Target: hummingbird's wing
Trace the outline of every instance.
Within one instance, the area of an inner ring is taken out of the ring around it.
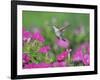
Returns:
[[[60,28],[59,31],[62,32],[70,25],[68,24],[67,26],[63,27]]]

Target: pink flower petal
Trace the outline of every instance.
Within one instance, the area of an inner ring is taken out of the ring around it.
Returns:
[[[82,61],[83,57],[82,51],[80,49],[75,52],[77,53],[74,53],[72,58],[74,62],[75,61]]]
[[[48,53],[51,48],[49,47],[51,46],[45,46],[39,49],[40,54],[41,53]]]
[[[89,65],[90,63],[90,55],[89,54],[85,54],[83,57],[83,62],[85,65]]]
[[[37,41],[44,42],[45,40],[43,36],[42,36],[40,32],[36,32],[32,35],[32,39],[39,40]]]
[[[57,60],[60,61],[64,60],[68,55],[70,52],[71,51],[67,50],[61,53],[62,54],[57,55]]]
[[[66,40],[58,39],[57,38],[56,43],[59,47],[67,48],[69,46],[69,42],[66,38]]]
[[[55,62],[51,65],[54,67],[65,67],[67,65],[65,61],[61,61],[63,62]]]
[[[24,41],[28,41],[31,37],[31,32],[27,31],[23,28],[23,39]]]

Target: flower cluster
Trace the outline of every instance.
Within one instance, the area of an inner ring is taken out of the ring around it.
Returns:
[[[55,67],[63,67],[70,66],[74,65],[75,67],[77,61],[78,63],[84,65],[82,66],[87,65],[91,64],[90,63],[90,47],[88,42],[83,43],[78,47],[75,49],[70,49],[70,43],[68,39],[55,38],[57,39],[53,41],[55,41],[57,42],[54,42],[54,45],[44,43],[46,42],[46,38],[43,36],[42,32],[38,30],[39,31],[33,31],[35,32],[27,31],[24,27],[23,30],[23,34],[22,32],[23,42],[23,50],[22,59],[23,65],[22,65],[24,69],[36,68],[40,68]],[[60,52],[55,53],[53,50],[55,44],[58,47],[57,48],[56,50]]]
[[[89,43],[83,43],[76,51],[74,54],[72,59],[74,60],[72,61],[82,61],[84,63],[82,64],[89,65],[90,61],[90,54],[89,56],[90,52],[90,48]]]

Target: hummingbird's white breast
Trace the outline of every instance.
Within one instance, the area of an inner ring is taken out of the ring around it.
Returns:
[[[58,28],[57,29],[54,25],[53,27],[54,31],[56,35],[56,36],[60,38],[61,37],[61,33]]]

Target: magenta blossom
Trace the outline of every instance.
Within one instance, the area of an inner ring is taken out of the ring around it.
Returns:
[[[64,60],[68,55],[70,53],[71,49],[67,50],[69,49],[66,50],[57,56],[57,60],[60,61]]]
[[[56,39],[56,43],[59,47],[66,48],[69,46],[69,42],[66,38],[66,40],[60,39]]]
[[[90,47],[89,43],[87,43],[86,50],[89,55],[90,53]]]
[[[50,46],[45,46],[39,49],[40,54],[41,53],[49,53],[47,52],[51,49]]]
[[[46,68],[51,67],[51,64],[46,63],[42,62],[38,64],[34,63],[27,64],[23,67],[26,68],[30,69],[33,68]]]
[[[88,46],[87,51],[89,54],[90,52],[90,46]]]
[[[22,60],[24,64],[29,62],[30,60],[30,58],[27,53],[23,53],[22,56]]]
[[[72,56],[73,61],[82,61],[84,65],[89,65],[90,61],[90,54],[89,56],[90,52],[90,48],[89,43],[83,43],[76,51],[73,55],[73,58]]]
[[[46,68],[51,67],[51,64],[43,62],[42,62],[38,64],[37,64],[36,68]]]
[[[54,62],[52,65],[52,67],[63,67],[67,65],[65,61],[60,61],[62,62]]]
[[[23,28],[23,40],[25,41],[29,41],[31,38],[31,32],[27,31]]]
[[[81,49],[77,49],[77,50],[73,55],[72,57],[73,61],[82,61],[83,57],[83,53],[82,53]]]
[[[89,65],[90,61],[90,55],[89,54],[85,54],[83,57],[83,60],[82,60],[85,65]]]
[[[88,53],[89,55],[90,51],[90,46],[88,42],[84,43],[80,46],[80,47],[83,52],[83,54],[86,53],[84,54]]]
[[[33,64],[34,65],[36,64],[34,63],[30,63],[28,64],[24,64],[26,65],[22,68],[27,69],[28,68],[29,69],[34,68]]]
[[[35,32],[34,33],[32,36],[32,39],[37,40],[41,42],[44,42],[46,40],[44,38],[39,31]]]

